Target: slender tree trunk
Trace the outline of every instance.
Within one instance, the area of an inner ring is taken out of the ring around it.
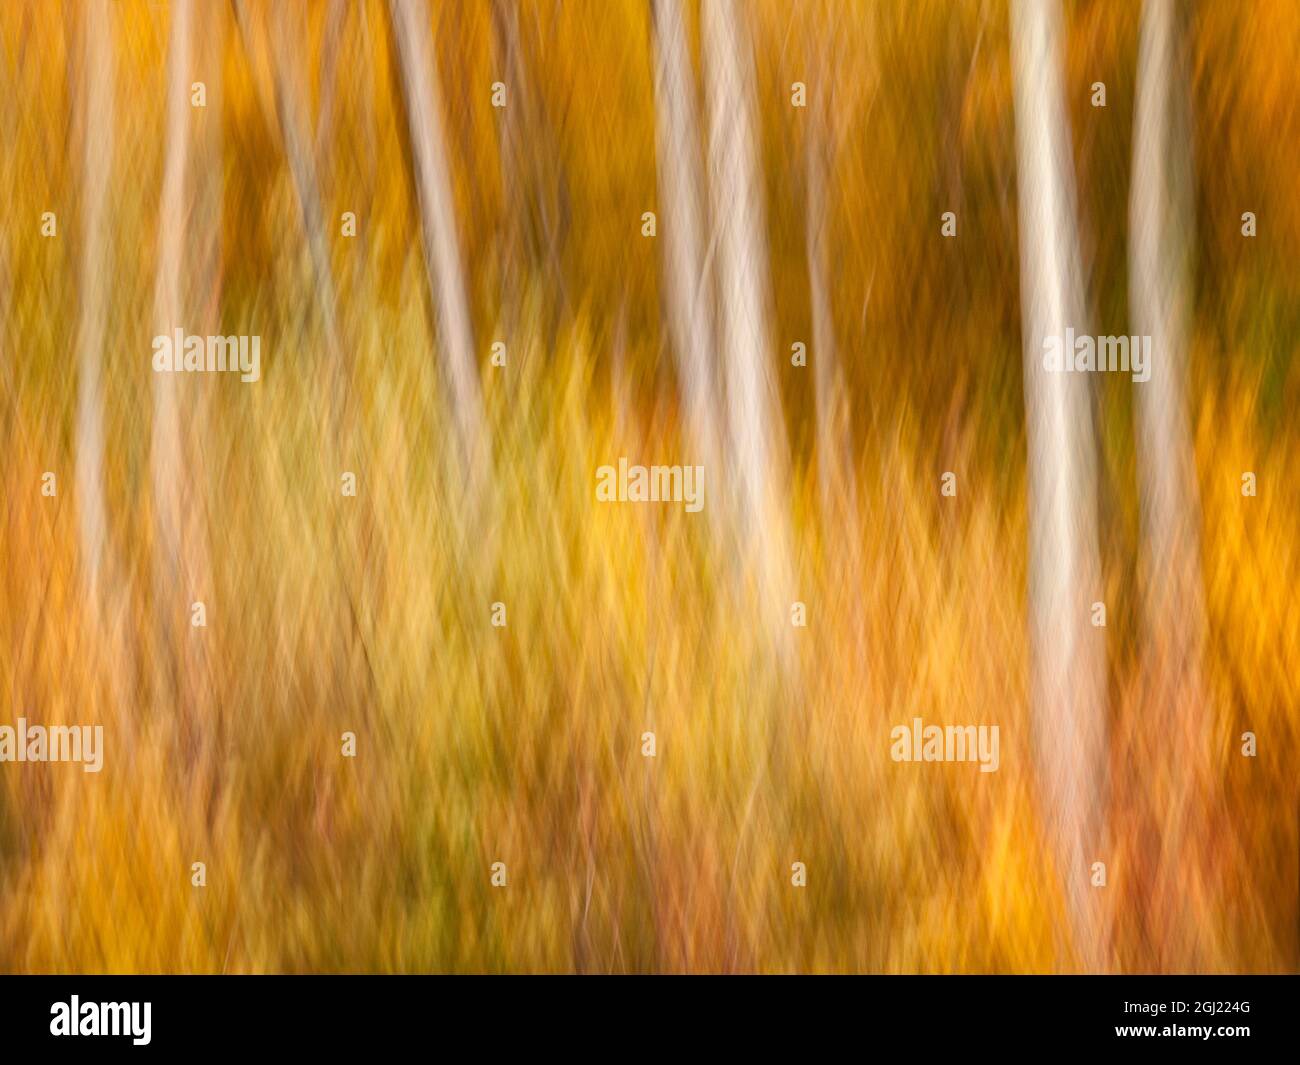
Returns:
[[[808,127],[805,135],[807,187],[806,224],[808,269],[812,325],[812,350],[810,354],[814,380],[818,482],[823,528],[836,524],[836,515],[853,514],[856,504],[848,408],[845,399],[843,376],[837,360],[834,321],[829,285],[830,269],[826,234],[827,216],[826,193],[828,171],[834,148],[828,128],[825,96],[819,94],[808,111]]]
[[[1076,956],[1083,967],[1092,971],[1109,965],[1109,932],[1099,890],[1090,885],[1090,865],[1106,858],[1102,850],[1106,762],[1104,630],[1091,628],[1089,603],[1100,598],[1095,499],[1095,451],[1087,377],[1044,368],[1044,339],[1073,327],[1083,334],[1080,258],[1077,242],[1071,148],[1063,91],[1063,36],[1060,6],[1053,0],[1015,0],[1012,9],[1012,52],[1019,182],[1021,279],[1028,450],[1030,549],[1029,594],[1033,662],[1032,701],[1035,749],[1044,822],[1065,890]]]
[[[508,333],[519,323],[526,298],[538,308],[545,326],[541,342],[526,348],[552,348],[570,300],[561,260],[568,214],[568,192],[537,75],[535,29],[521,24],[518,0],[492,0],[492,17],[501,80],[509,86],[510,104],[499,111],[500,159],[506,218],[510,219],[501,253],[503,278],[515,277],[516,285],[505,284],[503,316]],[[535,300],[524,288],[535,281],[546,277],[547,300]],[[522,380],[522,361],[511,380]]]
[[[1171,0],[1147,0],[1143,10],[1134,129],[1134,156],[1130,203],[1130,299],[1138,333],[1153,338],[1150,381],[1135,384],[1144,544],[1147,554],[1147,621],[1149,638],[1170,648],[1173,654],[1165,669],[1176,676],[1196,666],[1203,620],[1199,565],[1199,499],[1184,390],[1189,311],[1186,250],[1190,243],[1191,199],[1187,117],[1180,106],[1186,92],[1177,58]]]
[[[487,435],[460,253],[443,128],[441,95],[426,6],[422,0],[389,0],[409,123],[424,241],[426,267],[432,291],[454,418],[457,426],[464,465],[476,481]]]
[[[330,0],[329,17],[326,30],[324,52],[321,64],[321,94],[314,134],[315,150],[314,154],[321,177],[322,184],[328,185],[331,175],[329,164],[332,157],[330,150],[336,127],[340,55],[342,51],[348,16],[348,0]]]
[[[107,315],[106,280],[111,273],[106,252],[106,203],[113,165],[114,93],[114,65],[109,0],[87,0],[82,43],[81,105],[83,145],[82,187],[84,195],[81,276],[81,314],[77,338],[79,376],[76,445],[76,477],[82,551],[89,603],[99,623],[103,621],[102,582],[106,559],[107,520],[104,487],[104,454],[103,395],[101,371]]]
[[[1144,560],[1145,644],[1148,707],[1159,734],[1167,738],[1165,764],[1152,768],[1153,790],[1160,792],[1162,849],[1155,883],[1158,948],[1162,965],[1184,970],[1197,967],[1197,918],[1187,909],[1200,885],[1201,862],[1193,860],[1203,832],[1195,806],[1202,795],[1210,735],[1200,673],[1200,658],[1206,622],[1200,574],[1199,497],[1184,391],[1189,308],[1187,273],[1192,213],[1190,135],[1185,68],[1180,61],[1172,0],[1146,0],[1142,16],[1133,138],[1134,150],[1130,202],[1130,302],[1138,335],[1151,336],[1150,379],[1134,384]]]
[[[153,422],[150,460],[155,524],[155,601],[159,630],[157,699],[176,706],[178,733],[183,753],[190,760],[196,755],[199,702],[206,692],[201,637],[191,629],[190,605],[202,600],[210,611],[214,606],[210,601],[200,483],[188,458],[182,422],[189,423],[192,412],[182,410],[191,382],[182,382],[183,374],[159,372],[153,374]],[[162,198],[158,223],[159,243],[154,312],[158,335],[169,335],[177,328],[192,330],[187,302],[188,168],[192,81],[205,80],[193,75],[194,14],[192,0],[179,0],[173,5],[166,77],[166,116]]]
[[[659,221],[665,251],[663,265],[669,333],[675,354],[684,416],[685,436],[712,477],[720,474],[715,427],[715,373],[713,355],[713,325],[709,311],[702,242],[705,230],[702,201],[705,189],[696,117],[697,96],[681,0],[654,0],[655,90],[658,145]]]
[[[133,674],[133,646],[125,637],[129,616],[129,588],[109,537],[104,475],[105,444],[103,370],[109,307],[107,284],[113,273],[107,236],[109,225],[107,206],[112,179],[114,151],[114,59],[111,6],[107,0],[90,0],[85,7],[81,46],[81,75],[78,83],[83,154],[82,185],[84,196],[80,281],[81,313],[77,334],[78,394],[76,437],[76,478],[82,559],[88,617],[107,659],[114,731],[128,758],[134,742],[134,723],[130,713],[130,679]]]
[[[192,5],[189,0],[181,0],[173,6],[166,77],[166,124],[162,199],[158,223],[159,245],[155,295],[155,319],[159,335],[168,334],[183,323],[184,244],[186,212],[186,173],[188,152],[190,93]],[[173,589],[178,581],[181,558],[181,506],[180,429],[177,376],[158,372],[153,376],[154,410],[151,457],[158,558],[164,588]]]
[[[287,157],[313,273],[317,305],[326,345],[328,371],[333,381],[332,413],[335,438],[341,431],[349,370],[339,333],[336,294],[325,223],[314,128],[309,115],[308,94],[303,65],[294,58],[295,48],[307,33],[301,11],[295,3],[276,6],[271,12],[271,37],[275,50],[270,62],[274,100],[274,113]],[[246,0],[236,0],[235,11],[247,54],[254,56],[254,30]],[[332,13],[331,23],[338,21]]]
[[[277,51],[272,67],[275,77],[276,109],[300,209],[304,234],[310,253],[322,321],[332,363],[337,365],[341,355],[338,333],[335,291],[318,174],[318,162],[314,147],[313,125],[310,119],[304,64],[293,57],[293,46],[305,36],[306,28],[296,5],[280,5],[272,12],[272,31]]]
[[[776,484],[785,468],[784,431],[771,364],[769,286],[762,191],[757,158],[756,94],[750,41],[736,0],[704,0],[702,22],[709,120],[709,179],[715,238],[720,347],[726,382],[729,446],[727,480],[734,484],[734,510],[743,558],[751,566],[769,622],[788,635],[791,580],[789,569],[790,534]]]
[[[224,60],[231,16],[226,4],[203,4],[195,12],[194,32],[196,73],[185,81],[204,81],[207,93],[207,107],[189,109],[194,139],[193,182],[186,248],[193,269],[185,284],[189,302],[187,310],[203,334],[221,334],[224,273],[222,237],[225,187],[222,111]],[[220,408],[215,396],[230,385],[200,377],[181,386],[188,393],[185,413],[188,498],[183,539],[191,600],[203,599],[219,632],[222,609],[215,585],[208,522],[209,485],[204,442],[210,440]],[[202,804],[210,826],[217,811],[226,781],[210,756],[225,749],[228,714],[222,712],[213,682],[214,657],[209,631],[184,626],[182,697],[195,727],[188,746],[193,757],[204,756],[202,770],[191,777],[196,801]]]
[[[513,290],[518,288],[525,272],[523,268],[527,258],[523,246],[522,232],[527,192],[522,173],[525,163],[524,138],[527,122],[516,116],[519,109],[500,109],[497,122],[504,223],[502,228],[501,275],[505,279],[503,299],[513,300],[513,305],[502,310],[512,332],[519,318],[518,296]],[[491,9],[495,56],[501,79],[511,86],[521,86],[523,79],[523,68],[518,20],[518,6],[508,0],[492,0]]]

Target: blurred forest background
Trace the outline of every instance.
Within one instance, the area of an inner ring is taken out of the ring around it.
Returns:
[[[1121,373],[1095,377],[1096,533],[1104,742],[1086,768],[1105,827],[1084,853],[1108,870],[1097,913],[1080,912],[1072,841],[1032,738],[1053,721],[1035,708],[1017,131],[1013,5],[997,0],[664,0],[318,1],[8,0],[0,6],[0,723],[103,723],[104,771],[61,765],[0,765],[0,969],[11,972],[1300,970],[1300,487],[1300,66],[1300,7],[1291,0],[1202,0],[1173,6],[1189,126],[1174,142],[1190,165],[1185,392],[1198,635],[1148,621],[1153,581],[1143,534],[1140,388]],[[1066,0],[1060,87],[1073,166],[1083,301],[1095,334],[1135,334],[1132,202],[1143,4]],[[706,510],[596,503],[594,469],[618,461],[706,464]],[[151,338],[174,329],[261,336],[262,379],[152,373]],[[1001,726],[1001,770],[891,762],[889,728],[912,721]]]

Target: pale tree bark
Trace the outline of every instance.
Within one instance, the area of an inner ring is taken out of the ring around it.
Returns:
[[[114,57],[110,0],[90,0],[83,9],[80,76],[77,83],[82,143],[82,188],[84,193],[80,277],[80,312],[77,335],[78,397],[76,432],[76,479],[82,564],[88,618],[108,661],[115,734],[129,756],[135,734],[129,711],[129,679],[133,672],[133,647],[124,637],[128,621],[129,591],[120,560],[111,548],[105,487],[105,446],[103,370],[109,310],[108,283],[113,274],[108,236],[110,218],[108,206],[114,159]]]
[[[499,110],[500,161],[505,212],[510,221],[502,254],[502,279],[514,278],[515,284],[505,284],[503,315],[508,332],[520,323],[528,293],[524,283],[545,277],[548,299],[534,303],[545,319],[543,349],[553,348],[561,321],[570,302],[562,256],[568,213],[568,196],[565,175],[559,162],[550,120],[538,79],[537,40],[541,29],[535,23],[521,22],[518,0],[492,0],[492,18],[501,80],[509,86],[510,105]]]
[[[785,468],[784,431],[771,364],[769,286],[763,200],[757,156],[758,140],[752,46],[736,0],[706,0],[701,11],[709,126],[709,181],[715,241],[719,344],[724,369],[729,452],[726,479],[734,488],[730,494],[740,542],[740,552],[758,584],[763,609],[780,631],[788,635],[791,580],[789,566],[790,532],[777,487]]]
[[[107,516],[104,487],[104,433],[102,363],[108,309],[106,283],[111,271],[106,251],[106,204],[113,163],[114,93],[114,63],[109,0],[88,0],[83,10],[80,91],[83,146],[83,201],[81,279],[81,309],[77,337],[78,365],[78,397],[76,443],[76,479],[82,555],[89,604],[99,624],[104,620],[103,581],[106,562]]]
[[[377,74],[373,60],[375,48],[368,5],[362,5],[354,10],[359,27],[347,36],[352,62],[362,67],[367,74],[354,83],[356,89],[364,157],[360,186],[364,196],[363,205],[368,215],[374,213],[380,167],[377,128]],[[368,230],[362,229],[356,239],[360,241],[362,254],[351,256],[351,288],[356,289],[367,274],[371,243]]]
[[[492,0],[493,36],[501,79],[511,87],[514,106],[500,109],[497,122],[503,207],[503,225],[498,247],[502,295],[501,326],[507,336],[515,335],[523,317],[524,289],[531,271],[535,270],[537,258],[527,239],[527,222],[529,199],[528,163],[530,157],[525,144],[527,131],[537,128],[530,123],[529,92],[525,89],[518,7],[512,0]]]
[[[318,308],[326,342],[328,371],[332,383],[331,416],[321,454],[334,457],[336,469],[348,469],[356,415],[350,396],[352,362],[341,329],[335,280],[330,255],[321,179],[324,167],[323,147],[333,123],[334,69],[342,43],[346,5],[336,0],[330,6],[325,43],[324,84],[320,118],[312,123],[305,66],[292,58],[297,43],[306,40],[307,28],[302,9],[292,3],[272,7],[269,36],[274,52],[269,64],[275,114],[293,181],[304,235],[312,267]],[[331,528],[341,596],[348,609],[335,634],[339,649],[332,657],[331,668],[339,671],[334,687],[350,683],[352,663],[363,661],[367,679],[373,680],[357,602],[358,590],[363,583],[368,540],[365,531],[372,514],[363,498],[348,508],[348,520],[335,508]],[[236,10],[249,58],[257,56],[256,38],[245,0],[238,0]]]
[[[1030,530],[1029,602],[1032,649],[1032,712],[1035,752],[1045,827],[1065,892],[1077,961],[1089,971],[1109,966],[1109,928],[1100,890],[1090,886],[1090,864],[1102,860],[1106,758],[1104,630],[1091,628],[1089,603],[1100,598],[1095,494],[1096,458],[1087,376],[1046,370],[1043,359],[1045,337],[1063,337],[1068,326],[1085,334],[1071,146],[1063,92],[1063,38],[1061,11],[1055,0],[1016,0],[1012,7],[1012,53],[1019,183],[1020,259]]]
[[[187,81],[203,81],[207,90],[207,107],[189,110],[194,133],[194,177],[186,245],[193,271],[187,281],[191,312],[200,332],[220,335],[224,271],[222,237],[225,188],[222,129],[223,65],[230,26],[228,6],[221,4],[203,4],[196,11],[194,27],[196,72]],[[203,455],[214,428],[214,391],[231,387],[226,381],[201,375],[181,387],[189,391],[188,403],[184,407],[188,496],[183,539],[190,600],[204,599],[210,615],[221,613],[212,567],[211,534],[208,523],[209,475]],[[186,638],[181,659],[184,673],[181,683],[193,733],[186,738],[191,756],[223,750],[228,715],[216,712],[212,646],[204,630],[185,628]],[[225,784],[218,772],[208,785],[197,787],[211,819]]]
[[[659,227],[664,248],[663,273],[669,334],[675,355],[687,438],[710,477],[720,474],[717,445],[713,324],[709,311],[708,288],[704,270],[704,180],[697,123],[697,95],[681,0],[653,0],[655,55],[655,95],[658,148]]]
[[[336,293],[325,223],[314,126],[310,119],[304,66],[294,56],[307,32],[302,10],[297,4],[285,3],[271,9],[270,37],[275,51],[269,59],[275,122],[279,129],[293,184],[311,264],[321,325],[325,339],[328,369],[334,387],[331,408],[335,438],[343,427],[349,369],[339,332]],[[236,0],[235,10],[241,36],[250,59],[256,55],[255,35],[247,0]],[[331,26],[338,20],[331,12]]]
[[[809,357],[813,368],[815,404],[818,484],[823,527],[836,524],[836,516],[856,513],[856,491],[850,434],[850,419],[842,371],[837,359],[834,322],[830,290],[830,270],[827,231],[827,180],[835,150],[827,115],[828,101],[825,94],[835,82],[834,75],[822,79],[825,90],[816,94],[810,104],[805,138],[807,190],[806,199],[806,238],[812,326],[812,349]]]
[[[318,162],[314,146],[313,125],[309,117],[308,88],[305,77],[305,65],[294,57],[295,45],[305,39],[306,28],[301,9],[296,4],[281,4],[271,11],[271,29],[275,50],[272,66],[274,76],[276,112],[294,182],[304,233],[312,263],[319,306],[331,363],[337,367],[342,356],[338,334],[336,296],[323,211]]]
[[[323,182],[327,184],[330,177],[329,162],[331,157],[329,150],[335,132],[339,76],[339,60],[343,47],[348,15],[348,0],[330,0],[329,16],[325,35],[324,54],[321,63],[321,94],[314,134],[315,156]]]
[[[193,413],[183,401],[191,384],[182,385],[183,374],[156,371],[153,376],[153,418],[150,463],[155,525],[155,599],[159,629],[157,696],[175,701],[179,740],[187,758],[197,754],[197,721],[206,692],[202,637],[194,637],[190,625],[190,603],[201,600],[211,610],[200,480],[187,456],[186,438],[181,430],[182,420],[189,424]],[[188,171],[191,112],[191,82],[205,79],[193,76],[194,14],[192,0],[179,0],[173,5],[166,75],[166,112],[162,194],[158,224],[159,241],[154,314],[157,335],[169,335],[178,327],[190,332],[193,326],[187,319],[187,295]]]
[[[1129,209],[1130,306],[1138,335],[1151,336],[1150,379],[1136,384],[1137,460],[1141,498],[1147,699],[1153,727],[1167,739],[1165,764],[1152,767],[1151,777],[1163,820],[1156,890],[1158,907],[1164,911],[1157,933],[1162,964],[1184,969],[1196,967],[1197,920],[1184,909],[1200,886],[1200,862],[1193,860],[1201,836],[1195,809],[1211,740],[1200,674],[1200,659],[1206,623],[1200,573],[1199,496],[1184,390],[1190,310],[1187,275],[1192,219],[1190,124],[1186,72],[1180,56],[1172,0],[1146,0],[1142,14],[1133,138],[1133,165]]]
[[[486,441],[485,421],[466,293],[443,128],[442,101],[426,5],[422,0],[389,0],[409,126],[424,241],[425,259],[443,352],[453,417],[456,423],[463,461],[471,482],[479,480]]]
[[[1143,10],[1133,139],[1134,152],[1130,202],[1130,302],[1138,334],[1152,337],[1151,380],[1135,384],[1144,546],[1147,552],[1147,634],[1176,652],[1166,668],[1175,675],[1198,665],[1196,653],[1203,621],[1199,568],[1199,497],[1184,391],[1189,312],[1187,261],[1191,222],[1189,136],[1182,65],[1178,64],[1172,0],[1147,0]]]
[[[158,228],[159,239],[154,314],[158,335],[168,335],[183,322],[182,288],[186,210],[185,196],[189,133],[191,32],[192,4],[187,0],[181,0],[173,6],[166,76],[166,113],[163,182]],[[154,417],[152,431],[151,466],[159,562],[165,587],[174,587],[181,565],[181,498],[180,430],[177,377],[167,373],[153,374]]]

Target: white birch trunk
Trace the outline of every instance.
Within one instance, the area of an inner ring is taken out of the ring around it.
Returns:
[[[1137,334],[1151,336],[1150,380],[1134,384],[1143,547],[1146,701],[1151,726],[1166,738],[1161,764],[1150,767],[1151,791],[1158,796],[1162,844],[1154,882],[1154,937],[1159,966],[1189,972],[1205,963],[1198,951],[1203,940],[1193,902],[1206,883],[1200,847],[1205,831],[1202,815],[1211,736],[1199,669],[1206,622],[1200,572],[1199,502],[1193,446],[1186,411],[1184,384],[1190,312],[1187,277],[1192,211],[1189,107],[1185,69],[1179,58],[1172,0],[1146,0],[1142,16],[1133,135],[1134,150],[1130,202],[1130,304]]]
[[[474,350],[444,137],[441,96],[426,6],[422,0],[389,0],[408,117],[422,223],[427,270],[437,317],[452,405],[466,467],[475,472],[482,459],[485,440],[484,415]]]
[[[701,11],[709,126],[709,181],[715,238],[720,350],[724,369],[729,446],[727,475],[743,556],[753,568],[764,610],[780,631],[789,632],[789,529],[776,486],[784,464],[784,431],[771,363],[769,285],[761,176],[757,160],[758,134],[751,44],[736,0],[706,0]]]
[[[78,397],[76,443],[76,478],[82,552],[89,602],[99,622],[103,620],[102,582],[106,556],[107,522],[104,486],[104,434],[102,362],[107,315],[106,280],[111,271],[106,254],[106,202],[113,164],[114,92],[114,63],[109,0],[87,0],[83,30],[81,92],[84,212],[82,233],[81,312],[77,337],[78,365]]]
[[[1076,957],[1090,971],[1108,965],[1109,935],[1099,893],[1090,883],[1090,864],[1106,857],[1101,853],[1106,769],[1104,630],[1091,627],[1089,604],[1100,597],[1095,498],[1095,456],[1088,379],[1080,374],[1047,371],[1043,363],[1044,339],[1072,327],[1084,334],[1071,144],[1064,101],[1062,12],[1056,0],[1015,0],[1012,9],[1012,54],[1019,182],[1020,253],[1028,462],[1030,546],[1029,589],[1033,671],[1031,690],[1034,742],[1044,822],[1065,891]]]
[[[664,245],[664,281],[670,337],[676,358],[687,439],[710,475],[718,476],[714,392],[713,325],[710,317],[702,243],[704,231],[703,211],[704,181],[696,119],[697,96],[681,0],[654,0],[656,130],[658,139],[659,224]]]
[[[190,328],[184,319],[183,279],[186,275],[184,250],[186,227],[186,176],[189,142],[192,35],[192,0],[180,0],[173,5],[166,76],[165,151],[161,203],[158,225],[159,242],[154,311],[157,335],[170,335],[177,327]],[[153,417],[151,463],[160,583],[159,594],[167,597],[178,588],[182,559],[183,491],[178,374],[153,373]]]
[[[155,526],[155,607],[159,629],[155,699],[175,707],[176,735],[182,757],[191,765],[202,747],[199,728],[210,694],[208,660],[203,640],[188,639],[191,602],[202,601],[212,610],[199,446],[190,454],[182,424],[186,426],[190,442],[204,439],[205,406],[193,391],[201,386],[182,373],[153,372],[154,411],[150,460]],[[212,91],[219,88],[215,71],[204,78],[195,74],[195,18],[193,0],[179,0],[173,5],[165,88],[166,112],[162,196],[158,224],[159,243],[154,310],[157,335],[169,334],[178,327],[199,336],[218,313],[218,254],[215,244],[206,255],[203,240],[189,241],[192,231],[189,168],[191,126],[196,123],[190,97],[192,81],[204,80]],[[199,218],[217,226],[202,208],[200,197],[192,198]],[[191,300],[195,276],[202,277],[200,293],[205,302]],[[215,114],[202,121],[217,122]]]
[[[1195,648],[1187,640],[1201,624],[1198,515],[1199,501],[1184,389],[1189,310],[1186,273],[1191,211],[1188,123],[1179,105],[1185,91],[1177,59],[1172,0],[1147,0],[1143,10],[1133,138],[1134,149],[1130,204],[1130,304],[1138,334],[1152,337],[1150,381],[1134,384],[1138,427],[1138,468],[1141,488],[1144,546],[1146,553],[1149,638],[1169,644],[1171,640],[1182,645],[1171,669],[1182,672]]]

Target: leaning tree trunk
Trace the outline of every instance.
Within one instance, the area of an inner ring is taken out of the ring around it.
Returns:
[[[431,288],[462,457],[471,485],[480,477],[486,439],[485,422],[458,239],[443,128],[441,95],[424,0],[390,0],[421,214],[427,272]]]
[[[1187,277],[1192,212],[1190,138],[1186,74],[1179,57],[1172,0],[1147,0],[1142,15],[1133,139],[1134,148],[1130,203],[1130,301],[1137,332],[1152,339],[1149,381],[1135,384],[1138,473],[1141,493],[1147,698],[1152,727],[1165,739],[1163,764],[1152,767],[1153,805],[1160,804],[1162,848],[1155,883],[1158,948],[1162,965],[1184,970],[1197,967],[1197,919],[1186,910],[1199,886],[1202,863],[1193,859],[1203,832],[1197,825],[1198,774],[1206,767],[1210,731],[1199,673],[1205,621],[1200,572],[1199,497],[1184,391],[1189,305]]]
[[[338,90],[340,75],[340,55],[343,50],[348,14],[348,0],[330,0],[330,4],[321,64],[321,85],[319,106],[313,135],[315,147],[314,155],[322,183],[327,184],[331,175],[330,165],[331,155],[329,151],[336,127]]]
[[[1012,50],[1019,184],[1020,245],[1030,533],[1029,602],[1032,649],[1032,712],[1035,752],[1045,826],[1064,888],[1077,960],[1091,971],[1108,965],[1109,933],[1100,891],[1090,885],[1090,864],[1106,859],[1102,852],[1106,759],[1104,630],[1091,628],[1089,603],[1100,596],[1095,500],[1095,455],[1088,379],[1075,373],[1050,372],[1043,363],[1045,337],[1063,337],[1068,326],[1083,332],[1080,258],[1077,243],[1071,145],[1064,102],[1061,12],[1056,0],[1016,0],[1012,8]]]
[[[301,14],[288,5],[273,10],[271,28],[276,51],[273,63],[276,113],[292,175],[304,233],[313,269],[317,298],[331,363],[337,373],[342,355],[338,333],[335,288],[325,224],[313,125],[310,119],[303,65],[291,59],[291,49],[306,31]]]

